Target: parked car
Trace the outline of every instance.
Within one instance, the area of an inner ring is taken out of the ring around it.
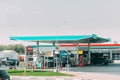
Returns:
[[[0,80],[10,80],[10,76],[9,75],[6,71],[7,70],[0,70]]]
[[[19,65],[19,61],[16,59],[7,59],[6,64],[6,65],[10,66],[14,66],[17,65],[18,66]]]
[[[112,62],[110,60],[109,58],[109,55],[104,53],[99,53],[101,54],[95,53],[97,54],[92,53],[91,56],[92,54],[91,63],[94,65],[99,64],[107,65]]]

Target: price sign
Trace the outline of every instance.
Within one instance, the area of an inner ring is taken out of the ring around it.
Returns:
[[[33,53],[33,47],[31,46],[27,46],[26,49],[27,52],[32,53]]]

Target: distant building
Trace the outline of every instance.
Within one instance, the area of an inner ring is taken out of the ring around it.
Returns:
[[[0,51],[0,58],[4,58],[15,59],[19,59],[19,55],[16,51],[12,50],[3,50],[5,51]]]

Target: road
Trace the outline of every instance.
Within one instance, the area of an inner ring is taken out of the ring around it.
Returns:
[[[99,73],[107,74],[120,75],[120,64],[108,64],[110,65],[105,66],[107,65],[98,65],[90,66],[78,67],[74,67],[70,68],[70,71],[79,72],[86,72]]]
[[[44,77],[42,76],[38,77],[34,76],[26,76],[28,77],[24,76],[20,77],[21,76],[11,76],[11,80],[119,80],[120,78],[119,74],[120,76],[120,64],[111,64],[107,66],[101,65],[91,66],[77,67],[72,67],[69,69],[71,70],[66,73],[74,72],[72,73],[78,75],[74,77],[75,76],[71,77],[66,77],[64,76],[60,77],[61,76],[57,77],[59,76],[54,76],[50,77],[50,76],[45,77],[44,75]],[[104,79],[104,78],[108,78],[109,79]],[[97,74],[94,74],[95,73]]]

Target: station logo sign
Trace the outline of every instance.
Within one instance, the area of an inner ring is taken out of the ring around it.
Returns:
[[[33,55],[33,47],[31,46],[27,46],[26,49],[27,55]]]

